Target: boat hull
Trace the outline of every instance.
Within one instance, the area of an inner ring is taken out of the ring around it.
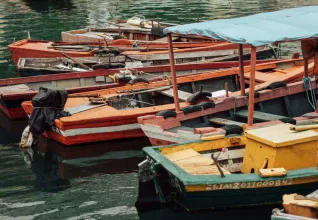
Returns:
[[[204,192],[186,193],[182,196],[177,197],[174,202],[181,206],[181,207],[191,211],[209,209],[215,209],[231,207],[244,207],[261,205],[278,204],[282,202],[282,196],[285,194],[297,193],[300,194],[307,194],[317,188],[318,181],[314,181],[316,182],[296,185],[276,187],[255,189],[246,189],[230,190],[214,191]]]
[[[307,194],[316,189],[318,184],[318,170],[314,167],[292,170],[288,170],[286,176],[267,177],[263,178],[257,173],[225,173],[223,178],[219,173],[211,174],[200,174],[194,175],[181,168],[171,161],[165,156],[165,152],[173,151],[174,148],[183,147],[189,147],[185,145],[175,146],[169,146],[147,147],[143,149],[143,151],[147,160],[139,165],[139,179],[141,187],[149,187],[146,189],[140,189],[138,201],[141,203],[152,200],[155,201],[156,196],[161,203],[173,203],[188,211],[242,207],[277,204],[282,202],[282,197],[284,194],[297,193],[302,195]],[[154,199],[147,195],[146,192],[153,192],[153,186],[156,192]],[[192,147],[202,144],[202,142],[197,142],[188,144]],[[213,143],[207,142],[211,145]]]

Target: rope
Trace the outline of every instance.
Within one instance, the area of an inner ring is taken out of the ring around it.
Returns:
[[[312,83],[309,77],[303,77],[304,86],[306,93],[307,98],[309,103],[314,110],[315,112],[316,110],[316,100],[314,91],[312,87]],[[307,82],[309,87],[308,89],[307,84]]]

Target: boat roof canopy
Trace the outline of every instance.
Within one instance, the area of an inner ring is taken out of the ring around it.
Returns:
[[[266,13],[262,13],[238,18],[228,19],[221,19],[183,25],[166,28],[162,31],[166,34],[171,33],[189,35],[195,35],[209,37],[218,40],[224,40],[240,44],[249,44],[255,47],[262,46],[272,43],[277,42],[292,41],[318,37],[318,6],[308,6],[306,7],[294,8],[278,11]]]

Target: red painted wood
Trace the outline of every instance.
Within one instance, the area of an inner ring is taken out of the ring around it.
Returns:
[[[178,94],[178,90],[177,85],[175,64],[174,57],[172,42],[172,38],[171,34],[169,34],[167,35],[168,43],[169,54],[170,64],[170,69],[172,82],[174,98],[175,109],[177,112],[180,111],[180,107]]]
[[[250,79],[250,86],[248,106],[248,126],[252,126],[253,124],[254,106],[254,93],[255,87],[254,89],[255,83],[255,75],[256,57],[256,47],[251,47],[251,62]]]
[[[97,76],[105,76],[120,72],[120,69],[98,69],[93,71],[83,72],[76,72],[59,74],[43,75],[39,76],[23,77],[14,78],[0,79],[0,86],[4,86],[17,84],[21,84],[35,82],[39,82],[52,81],[56,80],[85,78]],[[227,61],[225,62],[216,62],[197,64],[179,64],[175,65],[177,71],[187,70],[194,69],[198,70],[205,69],[216,69],[223,68],[238,67],[239,63],[236,61]],[[170,65],[160,65],[162,66],[157,66],[134,68],[140,71],[151,73],[158,72],[170,72]],[[278,60],[260,60],[256,62],[259,64],[273,62]],[[243,65],[249,65],[250,61],[246,61]]]

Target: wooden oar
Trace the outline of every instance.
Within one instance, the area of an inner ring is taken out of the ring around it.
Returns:
[[[91,98],[92,97],[96,98],[100,96],[99,94],[71,94],[69,95],[68,96],[68,97],[73,98],[79,98],[86,97]]]
[[[295,126],[290,126],[290,130],[300,131],[304,131],[314,129],[318,129],[318,124],[314,124],[316,125],[311,125]]]
[[[82,63],[78,61],[66,54],[62,52],[60,52],[63,56],[71,60],[83,68],[87,70],[91,70],[92,69]]]

